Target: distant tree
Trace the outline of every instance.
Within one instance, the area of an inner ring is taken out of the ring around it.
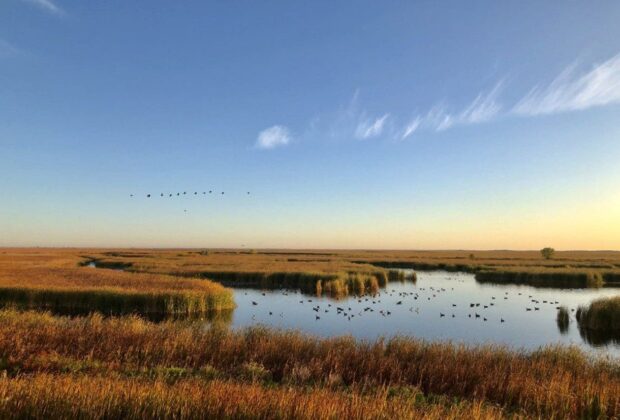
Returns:
[[[469,254],[469,259],[472,260],[476,259],[475,258],[475,255],[472,253]]]
[[[554,248],[548,247],[544,247],[546,248],[541,249],[540,253],[544,259],[551,259],[553,256],[555,252]]]

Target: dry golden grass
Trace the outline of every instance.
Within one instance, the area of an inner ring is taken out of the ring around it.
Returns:
[[[620,295],[614,297],[597,299],[584,307],[580,307],[577,312],[577,318],[581,328],[585,328],[590,330],[603,331],[611,333],[616,337],[620,338]]]
[[[0,252],[0,303],[28,309],[48,309],[63,312],[81,312],[94,310],[114,314],[132,313],[197,314],[215,310],[233,309],[234,305],[231,291],[219,284],[206,280],[182,278],[175,276],[134,273],[106,270],[99,270],[78,265],[85,260],[74,252],[57,251],[53,252],[29,252]]]
[[[136,272],[206,278],[232,285],[251,285],[263,287],[290,287],[294,283],[309,291],[316,291],[317,282],[325,283],[337,278],[344,278],[352,273],[366,278],[387,276],[386,267],[408,267],[418,269],[440,269],[479,273],[481,281],[512,281],[544,286],[599,286],[604,282],[620,282],[620,251],[558,251],[552,259],[543,259],[539,251],[413,251],[271,250],[249,251],[245,250],[145,249],[111,250],[101,249],[5,249],[0,252],[0,273],[3,260],[9,259],[16,263],[22,262],[47,267],[51,264],[64,268],[69,268],[88,258],[97,259],[102,265],[125,266],[128,271]]]
[[[172,381],[135,379],[116,377],[88,377],[84,376],[39,374],[39,375],[0,379],[0,417],[7,418],[73,419],[78,418],[101,419],[123,418],[142,419],[202,419],[223,418],[238,419],[409,419],[491,419],[503,417],[501,409],[486,406],[478,402],[426,402],[422,394],[414,390],[408,390],[395,395],[388,390],[381,390],[366,395],[356,392],[332,391],[328,389],[306,389],[286,387],[267,387],[254,383],[238,383],[216,380],[206,382],[194,379],[184,379]]]
[[[455,271],[484,272],[487,279],[493,277],[500,281],[521,275],[519,281],[532,281],[552,286],[554,282],[574,283],[579,287],[585,277],[588,284],[597,285],[603,281],[620,281],[620,252],[610,251],[572,251],[556,252],[554,259],[544,259],[538,251],[323,251],[262,250],[258,251],[212,250],[205,252],[198,250],[134,250],[114,251],[98,250],[88,254],[105,262],[115,264],[128,264],[131,271],[188,275],[200,275],[219,280],[236,279],[240,281],[248,277],[241,274],[306,273],[320,274],[357,273],[373,273],[382,267],[387,268],[441,269]]]
[[[318,339],[293,332],[280,332],[257,328],[236,332],[216,328],[206,329],[199,323],[162,322],[157,325],[135,317],[105,318],[98,314],[80,318],[56,317],[49,314],[0,309],[0,370],[7,376],[0,380],[0,417],[45,418],[151,418],[156,417],[173,418],[490,418],[519,416],[545,418],[616,418],[620,416],[620,366],[617,361],[592,360],[575,348],[555,347],[528,353],[490,346],[466,347],[442,343],[428,343],[407,338],[362,342],[349,338]],[[251,280],[264,287],[308,287],[310,291],[334,294],[363,293],[384,286],[390,276],[388,266],[429,268],[460,269],[471,272],[524,273],[540,279],[539,272],[563,282],[562,274],[579,275],[583,272],[614,276],[620,266],[620,253],[558,252],[553,260],[543,260],[537,252],[277,251],[243,252],[231,250],[160,250],[0,249],[0,301],[38,309],[87,308],[107,313],[165,311],[186,313],[233,305],[230,291],[219,284],[192,276],[209,277],[238,284]],[[90,258],[115,266],[129,267],[130,272],[88,268],[79,265]]]
[[[271,383],[296,387],[328,388],[333,390],[414,388],[426,396],[440,396],[481,402],[499,407],[503,410],[538,417],[574,418],[604,416],[612,418],[620,416],[620,366],[617,361],[592,360],[575,348],[550,348],[532,352],[520,352],[492,346],[466,347],[440,343],[429,343],[407,338],[397,338],[386,341],[362,342],[349,338],[319,339],[292,332],[279,332],[256,328],[238,332],[214,329],[205,330],[202,325],[186,325],[174,322],[155,324],[131,317],[105,319],[100,316],[71,319],[30,312],[0,311],[0,352],[3,368],[10,375],[72,372],[91,375],[117,375],[140,378],[155,378],[172,374],[188,378],[214,377],[219,379]]]

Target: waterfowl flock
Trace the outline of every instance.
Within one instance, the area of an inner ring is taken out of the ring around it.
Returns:
[[[471,323],[477,323],[482,329],[495,324],[493,331],[504,331],[503,336],[510,336],[517,329],[544,322],[556,331],[555,318],[558,308],[562,305],[577,307],[561,290],[554,294],[553,289],[538,289],[526,286],[487,285],[481,286],[471,276],[448,273],[443,278],[435,280],[428,278],[415,284],[411,283],[390,284],[376,295],[350,296],[340,300],[335,300],[328,297],[310,297],[299,291],[279,290],[261,294],[254,300],[251,312],[252,320],[256,322],[303,329],[307,327],[312,331],[323,325],[331,330],[341,322],[340,331],[363,336],[370,324],[363,320],[386,320],[383,322],[372,322],[373,328],[378,329],[379,334],[416,334],[420,327],[448,331],[465,327]],[[271,320],[267,314],[278,313],[282,321]],[[250,290],[251,296],[258,293]],[[311,328],[309,323],[317,326]]]

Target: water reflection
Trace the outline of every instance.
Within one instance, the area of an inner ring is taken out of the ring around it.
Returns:
[[[233,314],[232,327],[237,328],[259,324],[280,328],[295,329],[321,336],[351,335],[363,339],[407,335],[429,340],[446,340],[471,344],[491,343],[521,348],[532,348],[557,343],[577,345],[600,353],[620,355],[620,344],[616,341],[603,342],[607,345],[589,347],[594,340],[583,338],[575,322],[558,321],[558,307],[565,306],[570,319],[574,318],[575,309],[599,297],[617,294],[617,289],[555,289],[516,285],[481,284],[477,282],[472,274],[448,272],[418,272],[417,282],[391,282],[375,296],[351,296],[336,300],[326,297],[309,296],[297,291],[241,289],[234,289],[237,308]]]
[[[568,310],[564,307],[559,307],[556,319],[556,322],[559,330],[561,334],[567,334],[569,329],[570,319],[570,315]]]
[[[584,341],[592,346],[599,347],[601,346],[606,347],[610,345],[614,345],[620,347],[620,331],[612,332],[594,330],[583,328],[579,328],[579,333]]]

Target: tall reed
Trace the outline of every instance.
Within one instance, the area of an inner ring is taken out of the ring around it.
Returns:
[[[620,335],[620,295],[614,297],[597,299],[586,306],[579,307],[576,313],[576,316],[580,327],[591,330],[613,332]]]
[[[92,375],[115,372],[136,377],[163,367],[183,369],[194,376],[207,367],[217,370],[223,378],[240,379],[247,377],[247,366],[257,366],[251,370],[275,383],[325,387],[416,387],[425,395],[439,395],[483,401],[533,416],[562,418],[589,417],[594,413],[612,418],[620,415],[620,369],[615,361],[593,360],[575,348],[553,347],[534,352],[520,352],[492,346],[469,347],[399,338],[366,342],[349,338],[319,339],[292,332],[281,332],[256,328],[236,332],[170,322],[152,324],[133,317],[105,319],[99,316],[72,319],[41,314],[0,311],[0,355],[5,369],[9,374],[76,371]]]
[[[0,418],[107,419],[129,418],[134,419],[211,419],[215,418],[238,419],[365,419],[369,418],[428,419],[492,419],[504,416],[502,410],[479,402],[426,401],[425,396],[414,388],[395,393],[388,389],[380,390],[370,393],[334,391],[320,388],[268,387],[253,383],[239,383],[218,380],[204,381],[192,379],[168,380],[149,380],[118,377],[89,377],[63,374],[59,375],[40,374],[33,376],[24,376],[13,378],[0,378]]]
[[[602,273],[594,271],[559,271],[539,270],[530,270],[517,271],[491,270],[480,271],[475,274],[476,281],[482,283],[520,284],[541,287],[559,287],[582,288],[598,288],[604,285]]]

